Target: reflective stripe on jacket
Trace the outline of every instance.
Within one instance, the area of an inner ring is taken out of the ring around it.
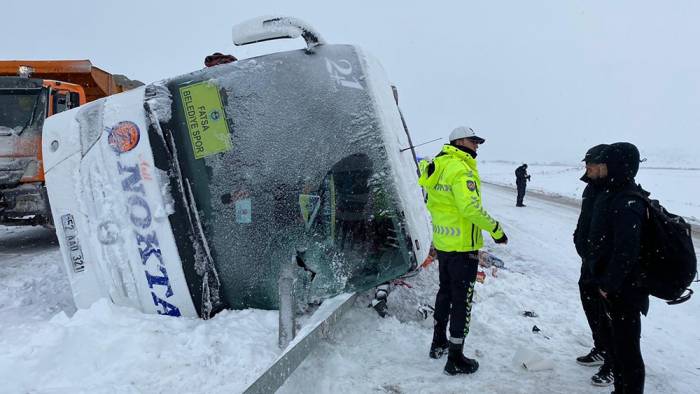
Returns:
[[[444,145],[440,154],[430,163],[422,163],[419,183],[427,193],[427,208],[431,214],[433,226],[433,244],[437,250],[448,252],[455,251],[474,251],[480,249],[483,245],[482,229],[488,231],[492,237],[497,239],[503,237],[503,231],[497,221],[492,218],[484,209],[481,202],[480,181],[476,161],[470,154],[450,145]]]

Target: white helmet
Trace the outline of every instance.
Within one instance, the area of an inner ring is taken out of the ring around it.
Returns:
[[[472,140],[479,144],[483,144],[485,141],[485,139],[480,137],[475,134],[474,130],[470,127],[463,126],[459,126],[452,131],[449,136],[449,141],[452,142],[460,139],[467,138]]]

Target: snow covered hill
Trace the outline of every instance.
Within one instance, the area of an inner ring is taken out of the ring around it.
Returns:
[[[474,376],[451,377],[441,374],[445,359],[437,361],[426,357],[432,333],[431,321],[418,318],[415,305],[422,303],[432,304],[437,287],[436,265],[408,282],[413,288],[399,288],[389,296],[391,317],[382,319],[366,306],[366,294],[344,318],[335,332],[311,354],[281,389],[282,393],[456,393],[468,392],[499,393],[606,393],[612,390],[592,387],[588,380],[595,370],[577,365],[573,359],[589,350],[591,342],[578,297],[577,282],[580,264],[571,240],[578,212],[571,207],[529,198],[527,208],[514,208],[514,194],[488,186],[484,189],[486,208],[503,223],[511,242],[505,247],[488,243],[487,248],[505,260],[507,270],[499,270],[494,277],[489,270],[485,283],[478,285],[471,330],[465,347],[467,355],[477,358],[482,366]],[[0,393],[238,393],[277,357],[277,313],[257,310],[227,311],[208,321],[147,315],[103,302],[76,313],[62,268],[56,242],[51,232],[40,228],[0,228],[0,370]],[[647,365],[647,393],[692,393],[700,386],[700,344],[698,295],[685,304],[670,307],[654,299],[648,317],[643,319],[642,350]],[[552,363],[553,369],[533,372],[511,362],[519,348],[534,350]],[[536,311],[538,318],[521,316],[524,310]],[[542,330],[538,334],[531,331],[535,324]]]

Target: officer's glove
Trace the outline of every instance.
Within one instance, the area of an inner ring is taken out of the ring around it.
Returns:
[[[508,240],[508,239],[505,233],[503,233],[502,237],[501,237],[497,239],[494,238],[495,243],[500,244],[507,244]]]

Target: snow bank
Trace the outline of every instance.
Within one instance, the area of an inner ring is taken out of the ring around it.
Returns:
[[[4,382],[0,392],[104,393],[176,392],[223,393],[240,392],[258,376],[277,356],[277,312],[255,310],[225,311],[206,321],[196,318],[177,318],[145,314],[132,308],[116,306],[107,300],[100,300],[88,309],[82,309],[69,318],[63,311],[48,321],[0,326],[0,345],[3,350],[0,360],[0,378]]]

